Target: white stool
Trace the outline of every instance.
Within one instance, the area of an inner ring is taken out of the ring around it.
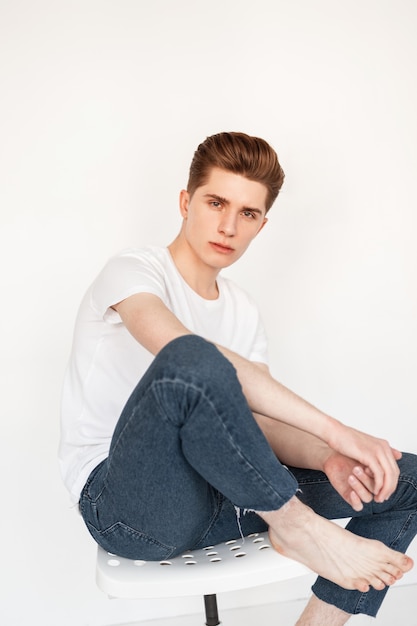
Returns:
[[[250,535],[243,540],[234,540],[221,544],[185,553],[175,558],[159,562],[126,559],[111,554],[98,547],[96,579],[99,588],[111,597],[120,598],[163,598],[193,596],[198,595],[204,596],[206,620],[206,626],[216,626],[220,623],[218,615],[216,593],[238,590],[286,580],[308,574],[309,570],[297,562],[281,556],[272,548],[266,532]]]

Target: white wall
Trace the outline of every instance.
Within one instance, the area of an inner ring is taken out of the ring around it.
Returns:
[[[27,623],[45,626],[104,625],[171,612],[171,604],[130,602],[110,603],[94,586],[95,549],[75,512],[71,511],[58,474],[56,458],[60,387],[70,346],[73,321],[81,294],[109,255],[132,244],[168,244],[178,229],[177,192],[184,186],[193,149],[208,135],[221,130],[240,130],[265,137],[277,149],[286,173],[286,183],[268,224],[249,253],[229,274],[245,285],[259,300],[271,341],[272,370],[287,385],[342,420],[388,438],[397,446],[417,453],[415,430],[417,357],[417,289],[416,207],[417,131],[416,43],[417,5],[413,0],[262,0],[160,1],[111,0],[0,0],[0,205],[2,434],[0,448],[1,478],[2,576],[0,609],[8,626]],[[417,581],[415,572],[406,581]]]

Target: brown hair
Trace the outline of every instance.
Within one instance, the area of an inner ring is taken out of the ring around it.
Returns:
[[[277,154],[265,140],[242,133],[236,132],[223,132],[208,137],[196,149],[190,168],[187,190],[192,196],[197,188],[205,184],[213,167],[217,167],[243,176],[251,180],[261,183],[267,188],[266,211],[270,209],[279,192],[284,180],[284,173],[279,163]]]

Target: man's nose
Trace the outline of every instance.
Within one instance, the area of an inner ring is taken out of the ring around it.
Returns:
[[[229,213],[224,213],[220,221],[218,230],[226,236],[230,237],[236,235],[236,217]]]

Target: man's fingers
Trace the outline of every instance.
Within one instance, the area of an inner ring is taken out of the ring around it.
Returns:
[[[399,460],[402,458],[402,452],[394,448],[391,448],[393,454],[395,459],[398,461]]]
[[[369,480],[369,477],[366,478],[369,482],[369,486],[365,485],[361,480],[354,475],[350,475],[348,479],[349,486],[352,488],[351,502],[354,509],[357,510],[361,510],[362,506],[359,508],[353,504],[356,504],[358,499],[361,503],[363,502],[367,503],[371,502],[374,496],[371,487],[373,486]],[[366,476],[362,469],[362,472],[357,472],[361,475]],[[353,499],[353,494],[355,494],[355,498]],[[354,468],[354,472],[358,468]]]
[[[391,448],[389,448],[389,452],[382,457],[381,464],[383,479],[381,486],[379,488],[379,484],[376,480],[375,489],[375,501],[380,503],[383,502],[389,498],[395,490],[398,482],[399,472],[398,464]]]
[[[368,491],[373,497],[375,488],[374,481],[372,473],[368,468],[364,468],[360,466],[355,466],[352,471],[353,474]]]
[[[363,508],[363,504],[361,499],[357,494],[355,491],[351,491],[349,501],[349,503],[355,511],[360,512]]]

